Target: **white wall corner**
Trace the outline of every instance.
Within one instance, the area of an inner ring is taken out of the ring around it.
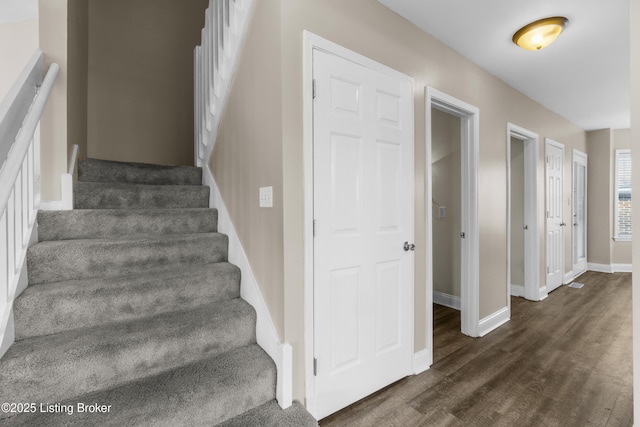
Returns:
[[[256,310],[256,338],[257,342],[276,364],[277,374],[276,396],[279,396],[278,402],[283,408],[291,405],[292,387],[292,365],[290,344],[281,343],[267,307],[252,270],[248,259],[233,225],[214,178],[208,165],[203,165],[202,170],[203,185],[210,187],[210,198],[209,207],[218,209],[218,232],[226,234],[229,240],[228,261],[241,269],[241,297],[251,305]]]
[[[591,271],[606,273],[612,273],[612,266],[607,264],[589,263],[588,264],[588,270]]]
[[[460,311],[461,309],[461,297],[452,295],[436,291],[433,291],[433,303],[448,307]]]
[[[428,348],[420,351],[414,354],[413,365],[413,372],[415,376],[429,369],[431,364],[431,353]]]
[[[482,337],[486,335],[504,324],[510,320],[510,311],[508,306],[507,306],[480,320],[478,324],[478,329],[479,337]]]
[[[511,296],[520,297],[525,297],[525,289],[524,285],[519,285],[511,284],[510,287],[510,294]]]

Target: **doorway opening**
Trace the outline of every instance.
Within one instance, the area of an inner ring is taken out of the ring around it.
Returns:
[[[573,263],[572,270],[572,275],[574,278],[587,271],[587,162],[588,158],[586,153],[573,149],[573,192],[572,215],[572,259]]]
[[[433,363],[434,300],[460,309],[460,329],[463,334],[474,337],[480,336],[479,325],[479,244],[478,215],[478,183],[479,109],[428,86],[425,90],[426,106],[426,171],[425,175],[426,247],[426,339],[429,356],[429,365]]]
[[[508,122],[507,127],[507,270],[507,300],[511,311],[510,296],[524,297],[529,300],[538,301],[546,297],[546,292],[540,290],[539,281],[540,274],[539,249],[539,231],[537,174],[538,166],[538,134]]]
[[[434,317],[434,363],[444,356],[438,351],[442,346],[437,343],[449,341],[451,333],[461,333],[461,241],[460,234],[461,226],[461,118],[433,107],[431,111],[431,134],[432,230],[432,244],[435,249],[432,254],[433,309]]]

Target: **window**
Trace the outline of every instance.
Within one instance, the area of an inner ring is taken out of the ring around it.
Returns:
[[[614,201],[615,223],[615,230],[614,239],[619,240],[630,240],[632,235],[631,211],[631,194],[632,190],[631,185],[631,153],[627,148],[622,150],[616,150],[615,167],[615,188]]]

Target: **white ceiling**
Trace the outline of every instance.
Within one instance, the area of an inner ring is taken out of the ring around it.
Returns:
[[[0,0],[0,24],[7,23],[31,20],[37,19],[38,15],[38,0]]]
[[[629,0],[536,0],[528,1],[506,0],[377,0],[464,56],[526,95],[586,130],[628,128],[630,124]],[[548,16],[565,16],[570,20],[567,28],[553,44],[540,51],[526,51],[516,46],[511,40],[513,33],[526,24]]]

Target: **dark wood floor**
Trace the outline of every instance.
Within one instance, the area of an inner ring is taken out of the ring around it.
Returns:
[[[419,375],[405,378],[321,421],[320,426],[536,426],[632,426],[632,342],[631,273],[608,274],[588,272],[576,280],[586,285],[580,290],[562,286],[541,303],[512,297],[512,320],[483,338],[475,339],[460,335],[460,312],[434,305],[434,363],[429,370]]]

